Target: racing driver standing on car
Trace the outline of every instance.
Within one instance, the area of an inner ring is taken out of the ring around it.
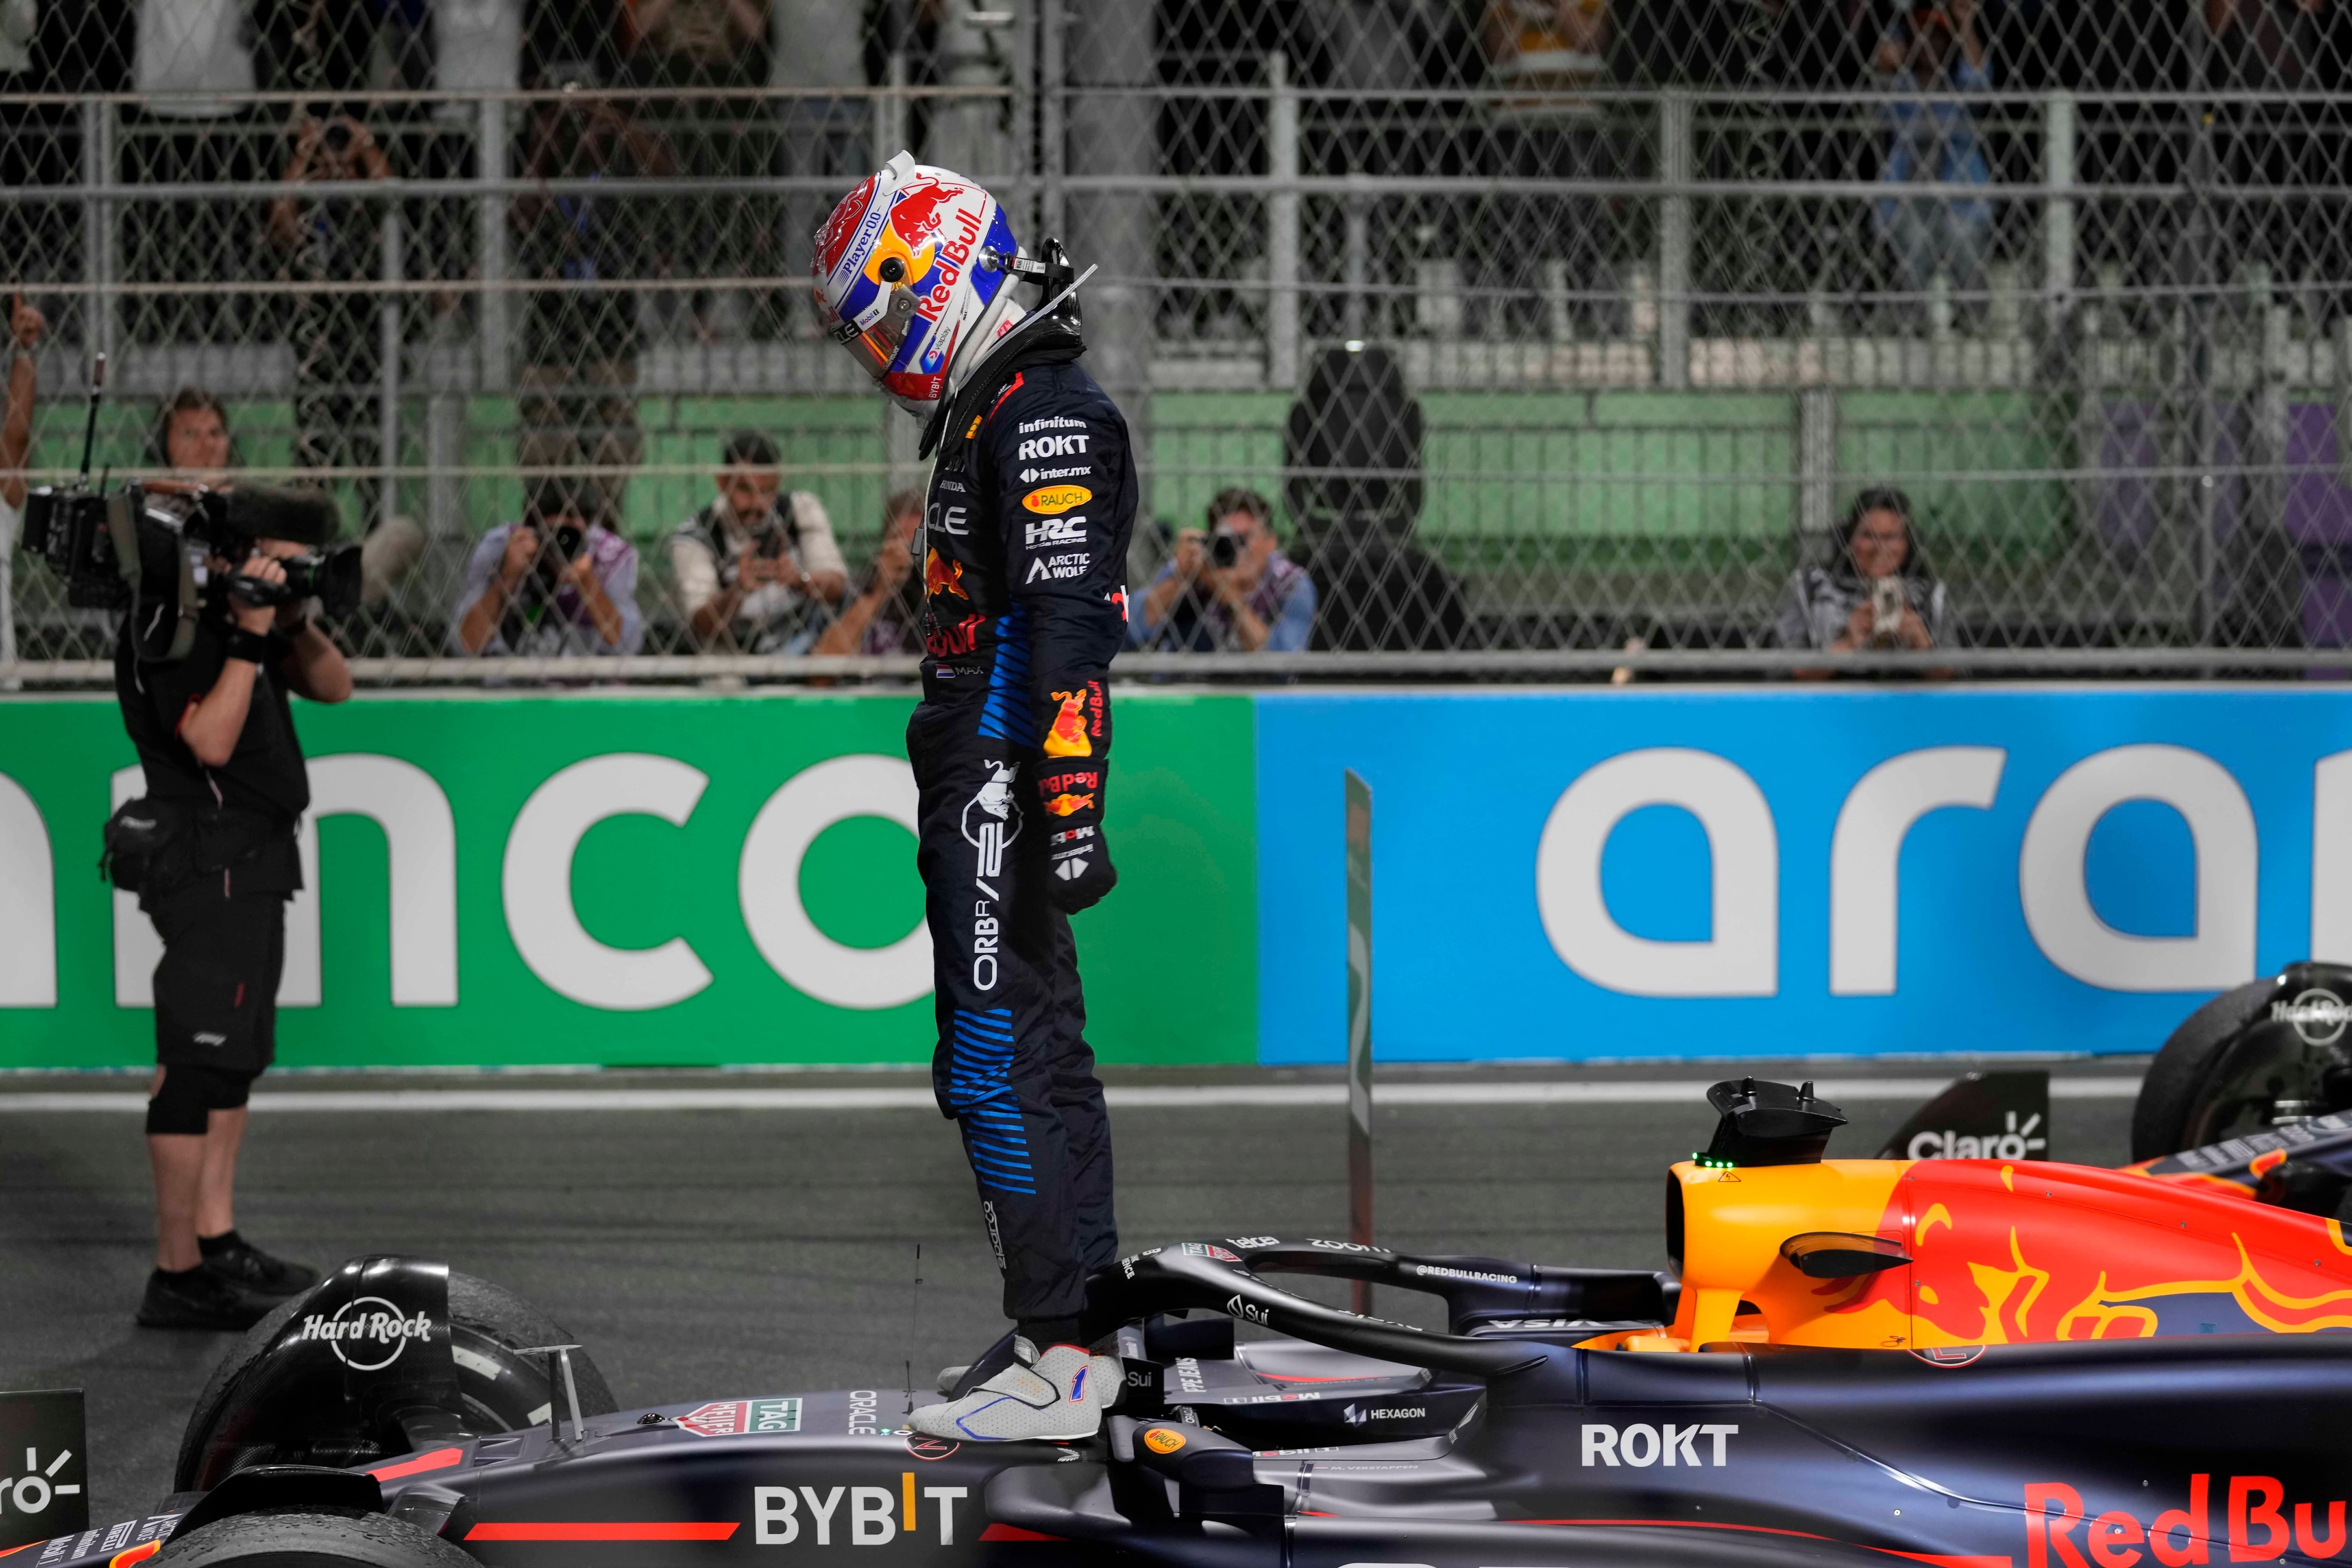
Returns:
[[[1095,1434],[1121,1379],[1117,1361],[1078,1342],[1087,1275],[1117,1255],[1108,1126],[1085,1023],[1069,913],[1091,907],[1116,885],[1104,830],[1111,719],[1105,679],[1125,631],[1124,571],[1138,494],[1124,418],[1086,369],[1072,276],[1054,241],[1036,258],[1022,251],[997,201],[976,183],[900,153],[838,205],[816,237],[815,289],[840,341],[899,406],[928,421],[921,451],[934,458],[920,548],[925,592],[923,696],[907,733],[919,798],[919,860],[935,960],[935,1090],[943,1113],[959,1122],[1015,1331],[908,1421],[916,1430],[959,1440],[1072,1439]]]

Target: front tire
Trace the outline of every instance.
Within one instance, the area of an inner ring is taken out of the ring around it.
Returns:
[[[2262,979],[2227,991],[2202,1005],[2178,1026],[2162,1047],[2144,1080],[2135,1104],[2131,1134],[2132,1161],[2147,1161],[2179,1152],[2185,1145],[2186,1130],[2206,1091],[2208,1079],[2223,1049],[2257,1014],[2278,983],[2273,979]]]
[[[519,1429],[545,1422],[551,1402],[562,1397],[550,1384],[544,1357],[520,1355],[522,1348],[572,1342],[572,1337],[549,1315],[500,1287],[452,1268],[447,1275],[452,1350],[457,1365],[458,1407],[450,1413],[478,1436]],[[238,1382],[309,1298],[307,1294],[284,1303],[256,1325],[219,1363],[195,1405],[176,1458],[174,1490],[207,1490],[235,1471],[266,1464],[320,1464],[345,1468],[405,1450],[396,1433],[383,1434],[374,1452],[353,1453],[339,1443],[331,1451],[308,1443],[269,1441],[266,1427],[224,1459],[207,1463],[213,1434],[233,1403]],[[613,1413],[620,1406],[593,1360],[583,1349],[570,1355],[583,1416]]]
[[[404,1521],[379,1514],[359,1515],[309,1512],[263,1512],[224,1519],[171,1542],[153,1559],[157,1568],[479,1568],[475,1559],[457,1546]]]

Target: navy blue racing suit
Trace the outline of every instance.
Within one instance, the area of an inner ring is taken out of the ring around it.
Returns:
[[[925,584],[923,699],[907,731],[919,795],[919,863],[934,952],[938,1033],[932,1077],[941,1112],[958,1121],[978,1186],[985,1226],[1004,1276],[1004,1313],[1024,1325],[1076,1318],[1084,1308],[1086,1274],[1117,1257],[1108,1124],[1090,1047],[1069,914],[1099,900],[1115,881],[1103,825],[1112,722],[1106,678],[1125,635],[1125,568],[1138,492],[1123,416],[1081,364],[1076,328],[1049,321],[1028,344],[1008,343],[948,408],[920,543]]]

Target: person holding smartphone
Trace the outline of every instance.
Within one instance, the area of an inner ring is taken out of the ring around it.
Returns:
[[[1838,552],[1829,565],[1804,567],[1792,574],[1774,635],[1780,647],[1843,654],[1858,650],[1930,649],[1948,643],[1947,591],[1922,558],[1914,537],[1912,503],[1903,490],[1891,487],[1872,487],[1857,496],[1841,528]],[[1828,679],[1837,672],[1828,668],[1796,669],[1798,679]],[[1948,668],[1924,672],[1936,679],[1949,678]]]
[[[729,437],[722,450],[714,500],[674,530],[667,546],[681,613],[696,647],[704,652],[767,654],[808,652],[845,595],[848,572],[822,503],[813,492],[782,490],[778,450],[767,436],[741,429]]]

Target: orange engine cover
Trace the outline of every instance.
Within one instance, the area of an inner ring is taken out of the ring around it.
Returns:
[[[2336,1222],[2252,1203],[2231,1188],[2153,1180],[2144,1174],[2060,1163],[1953,1160],[1923,1162],[1825,1161],[1817,1164],[1728,1170],[1675,1165],[1684,1230],[1683,1300],[1675,1325],[1656,1348],[1696,1346],[1730,1338],[1892,1349],[2168,1335],[2352,1329],[2352,1249]],[[1845,1280],[1808,1279],[1779,1254],[1788,1237],[1821,1230],[1871,1235],[1899,1242],[1912,1262]]]

